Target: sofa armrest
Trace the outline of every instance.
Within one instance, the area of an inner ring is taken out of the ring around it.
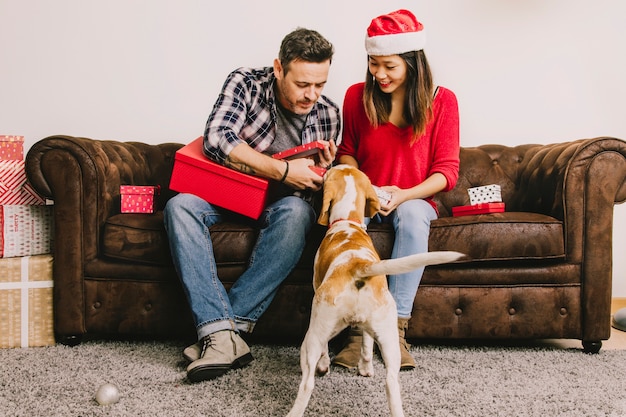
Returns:
[[[565,252],[569,263],[580,265],[583,300],[582,309],[585,313],[583,328],[583,340],[599,340],[608,338],[610,329],[608,325],[604,327],[594,326],[593,323],[609,323],[612,285],[613,218],[614,204],[626,201],[626,142],[615,138],[602,137],[537,147],[529,150],[519,180],[518,207],[530,207],[539,212],[543,212],[564,221]]]
[[[601,250],[607,249],[611,253],[613,214],[613,205],[626,201],[626,142],[617,138],[602,137],[548,145],[540,145],[530,148],[524,157],[514,199],[511,203],[511,209],[544,213],[565,222],[566,253],[570,262],[581,262],[583,258],[583,250],[590,250],[600,242],[606,244]],[[585,248],[586,243],[596,243]]]
[[[65,136],[50,136],[34,144],[29,150],[26,157],[26,173],[29,181],[36,191],[45,197],[54,200],[54,219],[55,237],[54,254],[55,306],[62,304],[63,308],[55,308],[55,323],[75,327],[71,329],[56,329],[64,334],[84,334],[83,324],[75,318],[83,317],[84,302],[82,294],[85,265],[99,256],[100,235],[107,217],[120,212],[119,186],[123,184],[146,185],[160,185],[161,193],[156,202],[158,208],[162,208],[174,193],[168,189],[175,152],[183,145],[172,143],[153,145],[136,142],[107,141]]]

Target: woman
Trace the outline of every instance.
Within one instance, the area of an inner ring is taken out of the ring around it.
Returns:
[[[425,42],[423,26],[408,10],[399,10],[374,18],[368,28],[365,45],[368,56],[368,69],[365,82],[353,85],[346,92],[343,109],[344,123],[343,138],[337,153],[338,162],[357,166],[368,175],[373,184],[390,193],[390,200],[371,221],[392,224],[396,235],[391,258],[427,251],[430,222],[437,217],[437,209],[432,197],[436,193],[452,189],[457,182],[459,165],[459,122],[457,101],[453,92],[443,87],[436,87],[423,49]],[[401,369],[414,369],[415,365],[405,338],[405,331],[412,313],[413,303],[423,272],[423,268],[410,273],[389,277],[389,287],[398,307],[398,325],[401,354]],[[349,368],[357,366],[360,354],[361,332],[351,328],[346,346],[333,360],[333,364]]]

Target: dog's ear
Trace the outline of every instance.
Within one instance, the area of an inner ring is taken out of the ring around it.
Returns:
[[[379,199],[373,187],[369,184],[366,188],[367,189],[366,193],[366,197],[365,216],[371,218],[379,212],[381,208]]]
[[[334,195],[335,194],[333,182],[325,181],[323,191],[323,199],[322,206],[320,210],[320,214],[318,218],[318,224],[324,226],[328,226],[329,222],[330,210],[331,203]]]

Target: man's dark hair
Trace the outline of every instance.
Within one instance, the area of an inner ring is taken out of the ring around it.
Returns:
[[[303,28],[298,28],[286,35],[282,42],[278,57],[285,73],[287,73],[289,64],[294,61],[299,60],[316,63],[321,63],[328,60],[332,62],[332,58],[334,51],[333,45],[320,34],[316,31]]]

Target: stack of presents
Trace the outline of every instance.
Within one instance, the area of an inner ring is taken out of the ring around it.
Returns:
[[[23,136],[0,135],[0,348],[43,346],[55,344],[53,325],[52,281],[53,206],[36,193],[26,181]]]

